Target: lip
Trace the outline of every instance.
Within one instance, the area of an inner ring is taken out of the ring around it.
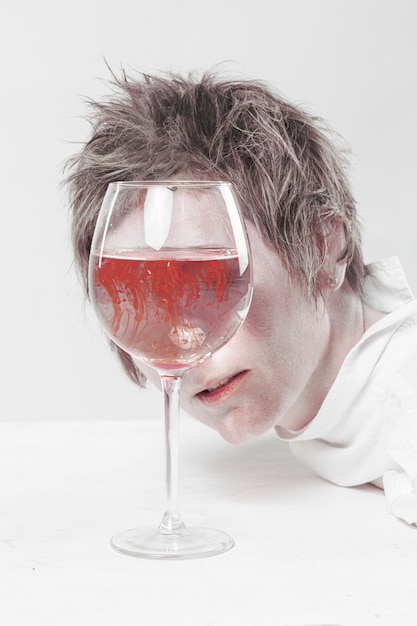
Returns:
[[[208,403],[217,402],[223,399],[227,396],[236,391],[244,379],[249,370],[243,370],[225,379],[219,379],[211,384],[205,389],[197,393],[196,397],[200,400]]]

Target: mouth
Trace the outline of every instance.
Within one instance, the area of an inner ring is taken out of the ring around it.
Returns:
[[[225,396],[236,390],[248,372],[248,370],[243,370],[234,375],[221,380],[216,381],[211,385],[205,389],[196,394],[196,397],[203,401],[209,402],[219,400]]]

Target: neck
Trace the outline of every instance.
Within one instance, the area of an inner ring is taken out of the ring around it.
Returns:
[[[383,316],[366,305],[356,293],[347,285],[343,285],[340,289],[330,294],[325,309],[326,324],[324,334],[322,351],[312,375],[295,403],[278,423],[285,428],[296,431],[302,429],[315,417],[337,376],[347,355],[360,339],[369,326],[370,326]]]

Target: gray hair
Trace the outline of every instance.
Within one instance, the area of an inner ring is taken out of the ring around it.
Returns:
[[[319,273],[325,258],[326,242],[331,224],[336,220],[343,224],[346,238],[345,258],[347,265],[346,278],[354,291],[361,293],[365,270],[361,249],[360,232],[355,205],[346,172],[346,154],[337,144],[326,124],[283,98],[262,82],[219,79],[215,74],[207,73],[200,77],[171,75],[147,75],[127,76],[124,71],[120,79],[113,75],[110,95],[106,100],[90,102],[92,134],[78,155],[68,161],[67,184],[72,215],[72,235],[76,261],[88,293],[87,274],[90,249],[97,216],[108,184],[113,181],[166,179],[180,177],[227,180],[233,183],[246,218],[253,222],[264,239],[278,254],[285,265],[313,298],[320,296]],[[127,372],[136,383],[144,382],[130,355],[116,348]]]

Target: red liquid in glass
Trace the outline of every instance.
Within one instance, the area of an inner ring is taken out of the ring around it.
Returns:
[[[184,251],[181,258],[178,251],[155,252],[145,258],[138,258],[128,251],[96,258],[93,265],[91,294],[98,315],[107,333],[114,342],[131,355],[139,357],[156,367],[165,368],[186,367],[193,364],[226,342],[242,323],[240,313],[249,305],[249,271],[247,267],[241,276],[238,256],[227,250],[205,250],[197,249]]]

